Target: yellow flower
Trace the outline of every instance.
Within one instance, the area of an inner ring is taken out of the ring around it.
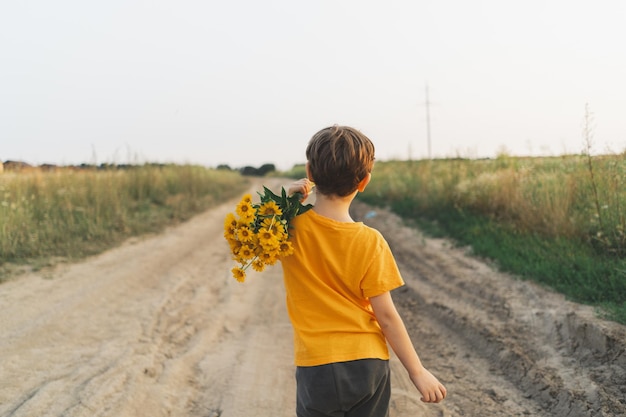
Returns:
[[[276,238],[282,239],[287,237],[287,234],[286,234],[284,225],[281,223],[279,222],[275,224],[276,225],[272,228],[272,232],[278,237]]]
[[[274,201],[270,200],[262,204],[259,209],[259,213],[264,216],[280,216],[282,215],[282,211],[280,207]]]
[[[233,239],[229,239],[228,242],[230,246],[231,250],[231,251],[234,255],[238,254],[238,253],[241,248],[243,244],[239,240]]]
[[[264,247],[272,248],[276,248],[279,244],[279,240],[273,232],[265,228],[261,228],[258,233],[258,237],[260,244]]]
[[[256,256],[255,249],[252,247],[248,245],[244,244],[245,245],[242,245],[237,254],[238,254],[239,259],[248,260],[252,259]]]
[[[244,269],[240,267],[234,267],[231,271],[233,275],[233,276],[237,281],[242,283],[244,282],[246,277],[246,273]]]
[[[263,272],[265,268],[265,264],[262,259],[258,258],[251,262],[251,264],[253,269],[258,272]]]
[[[229,213],[226,217],[224,221],[224,236],[228,241],[233,240],[237,238],[236,236],[238,223],[237,219],[233,213]]]
[[[237,229],[238,223],[236,216],[232,213],[228,213],[225,218],[224,223],[224,229],[225,231],[229,231],[233,229]]]
[[[274,217],[265,217],[261,222],[260,226],[268,229],[272,229],[277,223],[278,225],[278,220]]]
[[[253,221],[256,214],[256,210],[253,206],[251,200],[244,197],[241,201],[236,207],[236,212],[241,218],[244,222],[249,223]]]
[[[252,195],[248,193],[243,196],[241,201],[243,202],[252,203]]]
[[[239,249],[241,245],[241,241],[240,243],[236,238],[237,237],[226,236],[226,234],[225,233],[225,238],[229,246],[232,253],[236,253]]]
[[[277,262],[278,258],[278,252],[277,250],[274,250],[270,251],[264,251],[258,255],[260,260],[262,260],[264,264],[269,265],[273,265]]]
[[[253,241],[254,237],[254,232],[249,227],[245,226],[241,227],[237,230],[237,238],[242,242],[249,242]]]
[[[293,254],[294,253],[294,249],[292,243],[289,241],[282,241],[279,246],[279,250],[280,256],[288,256]]]
[[[265,218],[261,223],[261,228],[264,228],[270,231],[278,240],[282,240],[287,238],[288,236],[285,231],[285,227],[282,221],[278,219],[273,220],[272,218]]]
[[[224,231],[223,236],[229,243],[233,240],[236,240],[236,234],[232,233],[235,231],[233,230],[229,231]]]
[[[245,227],[249,227],[253,224],[254,220],[254,218],[252,219],[245,219],[239,218],[238,222],[237,223],[237,228]]]

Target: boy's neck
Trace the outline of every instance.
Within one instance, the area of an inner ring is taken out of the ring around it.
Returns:
[[[316,192],[315,199],[315,203],[313,209],[317,214],[339,222],[345,222],[352,223],[354,222],[349,213],[350,206],[357,192],[356,191],[352,194],[344,197],[334,196],[326,196],[320,193]]]

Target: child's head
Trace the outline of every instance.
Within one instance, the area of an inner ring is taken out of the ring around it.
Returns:
[[[347,196],[357,190],[359,184],[373,169],[375,148],[370,139],[356,129],[346,126],[335,125],[321,130],[314,135],[309,142],[306,151],[310,178],[315,184],[319,193],[326,195],[336,195],[342,197]]]

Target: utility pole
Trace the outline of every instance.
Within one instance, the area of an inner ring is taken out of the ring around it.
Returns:
[[[431,145],[431,141],[430,118],[430,112],[429,107],[430,107],[428,83],[426,83],[425,88],[425,100],[426,116],[427,138],[428,159],[432,159]]]

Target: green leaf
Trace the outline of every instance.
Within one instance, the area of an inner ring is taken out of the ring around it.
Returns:
[[[284,187],[281,187],[281,191],[280,196],[274,193],[267,187],[263,185],[264,193],[259,193],[261,200],[261,204],[271,201],[274,201],[281,209],[284,214],[280,217],[288,223],[296,216],[304,213],[314,206],[310,204],[304,205],[300,202],[303,196],[301,193],[295,193],[289,197]]]

